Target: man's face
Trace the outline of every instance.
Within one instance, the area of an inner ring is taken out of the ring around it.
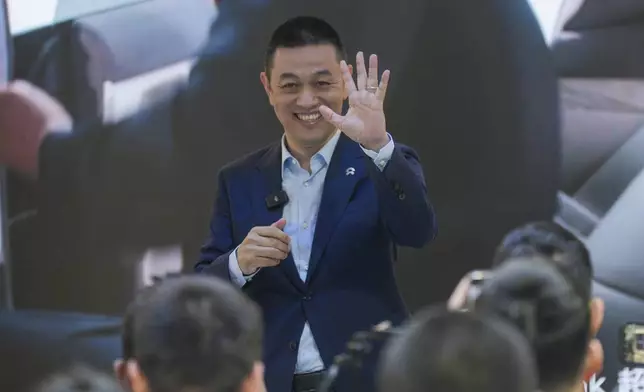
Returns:
[[[289,141],[304,147],[317,147],[327,141],[335,131],[335,127],[324,120],[318,110],[319,106],[323,104],[337,112],[341,112],[346,93],[336,49],[333,45],[313,45],[295,48],[278,48],[274,54],[273,65],[272,69],[266,71],[271,74],[261,73],[262,82],[277,116],[283,127]]]

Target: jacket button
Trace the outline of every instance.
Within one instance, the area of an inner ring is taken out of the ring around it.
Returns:
[[[303,299],[305,301],[310,301],[312,299],[310,295],[306,295],[308,296],[304,296]]]
[[[404,192],[400,192],[398,195],[399,200],[404,200],[406,198],[406,194]]]
[[[297,343],[294,341],[290,341],[289,344],[289,348],[293,351],[295,351],[297,348]]]

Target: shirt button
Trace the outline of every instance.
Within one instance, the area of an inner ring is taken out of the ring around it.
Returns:
[[[289,344],[289,348],[293,351],[297,350],[297,343],[294,341],[290,341]]]
[[[307,224],[309,223],[305,222],[303,224],[303,228],[306,229],[307,229],[309,225]]]
[[[380,166],[383,166],[387,163],[383,160],[380,160],[379,163]]]
[[[308,182],[304,182],[304,187],[308,187],[309,186],[309,182],[307,181]]]

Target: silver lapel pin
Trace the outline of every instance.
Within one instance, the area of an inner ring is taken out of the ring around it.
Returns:
[[[351,175],[355,175],[355,168],[351,167],[350,167],[346,169],[346,173],[344,173],[348,176]]]

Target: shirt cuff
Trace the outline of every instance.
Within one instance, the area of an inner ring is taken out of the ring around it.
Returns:
[[[394,144],[393,139],[388,132],[389,142],[377,152],[364,148],[361,144],[360,148],[361,147],[365,154],[371,158],[380,171],[383,171],[393,154],[394,150]]]
[[[237,247],[231,252],[229,256],[229,260],[228,264],[231,281],[239,287],[242,287],[254,277],[259,270],[252,274],[247,276],[244,275],[239,266],[237,256]]]

